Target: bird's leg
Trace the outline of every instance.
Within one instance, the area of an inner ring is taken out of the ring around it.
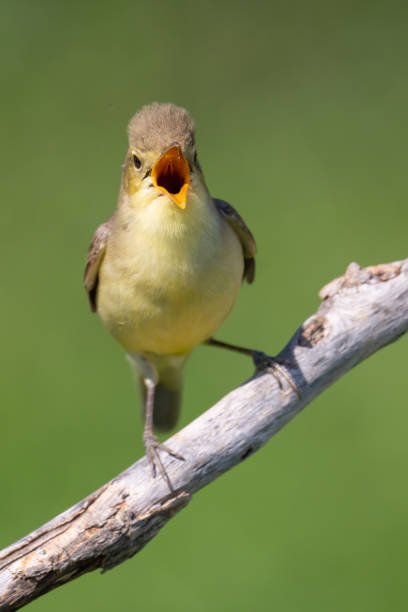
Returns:
[[[301,394],[293,378],[289,375],[284,366],[293,366],[292,362],[267,355],[263,352],[220,341],[210,337],[204,344],[215,346],[244,354],[249,356],[252,358],[256,368],[260,370],[264,370],[272,374],[282,389],[282,378],[285,379],[290,386],[300,399],[301,398]]]
[[[168,475],[164,467],[160,457],[159,452],[161,450],[166,452],[177,459],[184,460],[182,456],[174,452],[167,446],[159,442],[157,438],[153,433],[153,418],[154,402],[155,382],[151,379],[145,379],[146,390],[145,423],[143,439],[144,444],[147,457],[152,467],[153,477],[156,477],[157,467],[162,477],[166,482],[171,492],[174,493],[174,490]]]

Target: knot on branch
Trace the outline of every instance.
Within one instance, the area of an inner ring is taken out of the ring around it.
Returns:
[[[332,297],[344,289],[361,286],[366,283],[373,282],[385,282],[394,278],[400,274],[402,267],[402,262],[394,262],[361,268],[355,261],[349,264],[344,275],[338,277],[323,287],[319,292],[319,296],[322,300],[326,300]]]
[[[302,325],[298,341],[298,345],[304,347],[311,348],[318,344],[328,334],[328,322],[326,317],[322,315],[315,315]]]

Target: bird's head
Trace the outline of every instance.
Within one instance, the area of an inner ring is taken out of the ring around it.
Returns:
[[[123,188],[129,197],[135,196],[137,201],[143,200],[146,205],[164,196],[169,201],[180,209],[185,208],[192,193],[206,189],[204,179],[197,158],[194,134],[194,124],[188,112],[183,108],[168,104],[154,103],[144,107],[132,117],[128,125],[129,147],[124,166],[123,179]],[[138,198],[137,193],[142,194],[142,198]]]

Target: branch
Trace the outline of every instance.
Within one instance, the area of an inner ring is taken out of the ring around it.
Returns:
[[[227,395],[213,407],[171,438],[168,445],[186,458],[185,463],[166,455],[163,459],[176,493],[170,496],[166,483],[160,478],[152,479],[150,467],[144,457],[90,496],[0,553],[0,611],[16,610],[46,592],[96,568],[109,569],[134,555],[152,539],[171,517],[187,505],[192,494],[244,459],[262,446],[314,398],[350,369],[379,349],[396,340],[408,330],[408,260],[361,269],[356,263],[350,264],[344,276],[334,280],[319,293],[322,300],[319,310],[299,328],[279,356],[292,364],[287,369],[301,393],[300,399],[285,378],[279,382],[267,372],[259,371],[248,381]]]

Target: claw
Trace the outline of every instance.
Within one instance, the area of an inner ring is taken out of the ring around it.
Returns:
[[[162,477],[166,482],[172,494],[175,492],[169,477],[163,465],[159,452],[161,450],[178,459],[184,461],[184,457],[170,449],[167,445],[160,443],[153,434],[148,434],[144,436],[144,444],[147,457],[151,465],[153,478],[155,478],[158,469]]]
[[[254,363],[257,369],[265,371],[273,375],[281,390],[283,387],[282,382],[282,378],[286,380],[286,381],[299,398],[301,400],[301,393],[292,377],[283,366],[290,367],[295,367],[294,363],[288,360],[280,359],[268,355],[260,351],[255,351],[255,349],[252,354]]]

